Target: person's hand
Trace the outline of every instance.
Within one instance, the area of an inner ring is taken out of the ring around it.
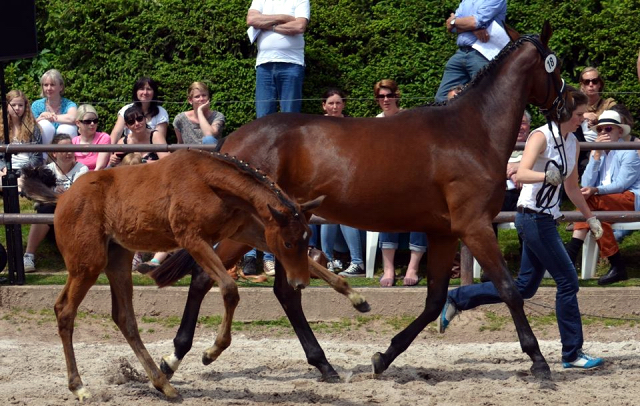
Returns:
[[[111,154],[109,161],[110,166],[116,166],[120,164],[122,160],[117,154],[113,153],[115,154]]]
[[[507,165],[507,169],[506,173],[507,179],[511,179],[517,172],[519,167],[519,163],[508,163]]]
[[[448,31],[451,32],[456,27],[451,26],[451,19],[452,21],[455,17],[455,14],[453,13],[451,13],[449,18],[446,20],[445,25]]]
[[[582,189],[581,187],[581,192],[585,200],[592,196],[592,195],[596,194],[597,190],[597,188],[595,187],[583,187]]]
[[[601,238],[603,234],[603,231],[601,223],[595,216],[594,216],[587,219],[587,222],[592,233],[595,239],[597,240]]]
[[[589,126],[593,126],[597,124],[597,119],[598,119],[597,115],[593,112],[587,112],[582,116],[589,122]]]
[[[196,112],[197,114],[197,116],[199,116],[203,114],[203,110],[209,107],[210,105],[210,100],[205,103],[201,105],[198,107]]]
[[[479,41],[484,42],[488,42],[490,37],[486,29],[478,29],[472,32],[477,37]]]
[[[550,166],[550,167],[545,173],[545,177],[544,181],[549,184],[555,186],[556,186],[560,185],[563,181],[564,180],[560,171],[558,167],[554,166]]]

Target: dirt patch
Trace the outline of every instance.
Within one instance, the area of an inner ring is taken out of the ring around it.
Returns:
[[[386,404],[405,405],[512,405],[587,404],[636,405],[640,403],[640,362],[637,324],[629,322],[611,326],[596,322],[585,325],[585,351],[607,358],[606,366],[594,371],[563,370],[559,362],[561,349],[555,324],[543,318],[532,323],[543,352],[551,366],[554,378],[553,385],[542,385],[529,374],[530,361],[520,350],[511,321],[479,310],[462,313],[444,336],[439,334],[430,325],[386,372],[376,379],[371,375],[370,355],[386,349],[391,339],[409,320],[402,318],[374,318],[346,323],[321,323],[313,326],[328,358],[343,378],[343,382],[335,384],[319,382],[319,374],[315,368],[307,364],[301,346],[288,327],[244,325],[235,333],[231,347],[209,366],[201,365],[200,354],[212,343],[215,327],[199,325],[192,351],[187,356],[171,381],[182,396],[182,405],[300,405],[315,404],[338,405]],[[67,388],[66,367],[53,315],[48,312],[0,311],[0,348],[5,356],[0,361],[0,404],[33,406],[78,404]],[[110,319],[104,316],[84,315],[77,321],[74,341],[79,368],[86,386],[94,395],[89,404],[132,406],[165,403],[164,396],[150,386],[140,364]],[[167,322],[138,320],[141,333],[149,351],[156,360],[173,351],[172,341],[176,327]]]

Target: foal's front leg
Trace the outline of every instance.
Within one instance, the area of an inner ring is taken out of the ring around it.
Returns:
[[[301,304],[301,291],[292,289],[287,280],[285,271],[279,261],[276,261],[276,273],[274,287],[274,292],[292,325],[297,336],[305,352],[309,364],[314,366],[321,372],[323,380],[329,382],[339,382],[341,378],[328,361],[323,351],[313,333],[304,314]],[[309,260],[310,263],[315,261]]]
[[[370,311],[370,306],[365,297],[359,293],[354,291],[345,279],[327,270],[315,261],[310,259],[309,262],[309,269],[311,274],[325,281],[337,292],[349,298],[354,308],[360,312],[365,313]]]

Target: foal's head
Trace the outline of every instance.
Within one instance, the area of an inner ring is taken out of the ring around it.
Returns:
[[[311,236],[311,230],[303,213],[317,208],[325,197],[321,196],[313,200],[299,205],[291,202],[284,211],[278,210],[270,205],[268,207],[272,217],[265,225],[265,236],[267,244],[284,268],[290,285],[295,288],[303,288],[309,284],[308,257],[307,253],[309,240]]]

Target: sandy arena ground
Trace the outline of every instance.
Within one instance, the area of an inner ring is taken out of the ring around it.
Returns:
[[[534,328],[544,354],[550,364],[554,379],[553,384],[541,384],[529,374],[530,360],[519,348],[511,321],[491,332],[492,322],[483,311],[464,312],[444,335],[439,335],[432,326],[423,332],[409,349],[380,377],[374,378],[371,373],[370,358],[373,353],[385,350],[398,328],[385,319],[376,319],[355,327],[326,329],[316,328],[318,337],[329,359],[344,379],[344,383],[332,384],[320,382],[317,370],[307,364],[301,347],[289,328],[281,327],[248,327],[235,333],[231,347],[212,365],[203,366],[200,361],[201,352],[212,342],[213,328],[199,326],[194,346],[171,381],[182,396],[181,405],[372,405],[640,405],[640,364],[638,334],[640,329],[633,322],[611,328],[599,322],[585,326],[586,351],[607,358],[606,366],[594,371],[563,370],[560,363],[560,345],[555,324],[549,324]],[[0,310],[0,348],[5,355],[0,361],[0,404],[38,406],[79,404],[68,390],[65,363],[53,316],[49,313]],[[169,404],[162,395],[150,386],[141,366],[113,323],[106,317],[86,316],[76,322],[75,349],[82,378],[93,396],[88,404],[125,406]],[[151,355],[157,360],[172,351],[172,339],[176,329],[153,321],[140,323],[143,338]]]

